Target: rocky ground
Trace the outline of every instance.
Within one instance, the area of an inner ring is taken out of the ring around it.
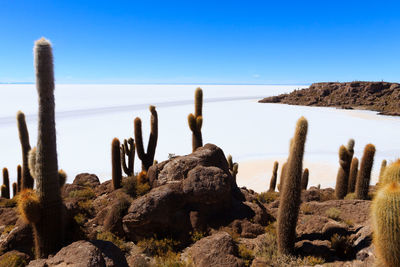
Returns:
[[[364,109],[376,111],[383,115],[400,115],[400,107],[399,103],[400,97],[400,84],[396,83],[382,82],[368,82],[354,81],[356,82],[336,83],[338,82],[315,83],[308,88],[294,91],[288,94],[282,94],[277,96],[267,97],[258,102],[265,103],[281,103],[295,105],[313,106],[336,107],[347,109]]]
[[[303,192],[297,229],[296,256],[282,256],[277,254],[276,233],[276,219],[279,203],[279,192],[267,192],[260,194],[245,188],[238,188],[229,170],[223,151],[215,145],[208,144],[189,155],[174,157],[151,167],[148,173],[148,179],[142,183],[137,177],[124,178],[123,188],[113,191],[109,180],[101,184],[95,174],[79,174],[72,184],[65,184],[62,188],[66,214],[66,245],[56,254],[46,259],[34,260],[33,251],[32,228],[19,218],[15,199],[0,201],[0,266],[173,266],[352,266],[371,266],[375,261],[369,212],[371,201],[353,200],[335,200],[333,189],[320,189],[313,187]]]

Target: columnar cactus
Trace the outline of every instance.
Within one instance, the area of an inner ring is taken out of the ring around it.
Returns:
[[[304,153],[304,149],[308,127],[308,121],[302,116],[297,123],[293,141],[290,148],[290,152],[286,168],[285,180],[282,187],[278,212],[277,226],[277,230],[278,252],[284,254],[290,254],[294,253],[294,245],[296,237],[296,227],[301,199],[301,191],[302,165]]]
[[[135,118],[134,123],[134,133],[136,145],[137,154],[139,158],[142,162],[142,170],[147,171],[153,165],[156,148],[158,136],[158,115],[155,107],[151,105],[149,109],[151,113],[151,126],[149,139],[147,148],[147,152],[146,154],[143,146],[142,129],[142,123],[140,118]]]
[[[17,192],[20,192],[21,191],[22,181],[22,169],[21,165],[18,165],[17,168]]]
[[[342,199],[346,196],[348,187],[349,174],[351,162],[351,157],[350,159],[351,152],[348,151],[346,147],[342,145],[339,150],[339,164],[340,164],[338,172],[336,181],[335,194],[337,199]]]
[[[386,167],[384,172],[379,183],[380,183],[380,186],[383,185],[393,182],[396,182],[400,183],[400,159],[397,160]]]
[[[17,117],[17,122],[19,134],[20,144],[21,142],[22,154],[22,187],[23,189],[28,188],[33,188],[34,181],[30,173],[29,167],[28,164],[28,154],[31,149],[30,143],[29,140],[29,135],[25,119],[25,116],[23,112],[19,111],[18,110]]]
[[[397,182],[390,182],[392,183],[385,184],[381,186],[373,200],[372,207],[373,242],[375,246],[375,250],[379,259],[385,266],[392,267],[400,266],[400,188],[400,184]]]
[[[133,138],[128,138],[130,139],[125,139],[123,144],[121,144],[121,151],[120,155],[121,159],[121,164],[124,171],[127,176],[132,176],[134,172],[134,166],[135,148],[135,144]],[[128,158],[128,165],[126,162],[125,156],[126,157]]]
[[[365,147],[364,151],[357,177],[355,192],[356,194],[356,198],[366,200],[368,197],[369,186],[371,174],[375,152],[375,147],[373,144],[369,144]]]
[[[354,154],[354,147],[355,143],[354,139],[350,139],[348,142],[346,149],[347,149],[349,155],[350,161],[350,163]]]
[[[29,151],[28,156],[28,164],[31,177],[33,177],[35,179],[37,178],[36,167],[36,147],[34,147]]]
[[[355,190],[356,181],[357,177],[358,169],[358,165],[359,163],[358,158],[354,157],[352,160],[349,175],[349,179],[347,192],[349,193],[353,193]]]
[[[301,188],[302,190],[306,190],[308,185],[309,176],[309,172],[308,168],[305,168],[302,175],[301,184]]]
[[[62,245],[64,237],[64,221],[58,169],[56,140],[55,117],[54,84],[53,59],[51,43],[43,38],[35,42],[34,54],[35,58],[36,80],[36,85],[39,98],[38,127],[38,136],[37,147],[35,155],[36,193],[29,189],[22,190],[18,205],[23,217],[31,224],[34,232],[36,257],[40,258],[45,257],[57,251]]]
[[[286,171],[287,162],[284,162],[282,166],[280,175],[280,179],[279,183],[277,187],[278,187],[279,192],[281,192],[281,190],[283,187],[282,188],[285,179]]]
[[[275,190],[276,185],[277,181],[277,173],[279,165],[279,164],[276,160],[274,163],[272,175],[270,182],[269,190],[267,191],[272,192],[276,191]]]
[[[379,182],[380,184],[383,176],[383,174],[384,173],[387,163],[387,161],[385,160],[383,160],[381,164],[381,166],[379,176]]]
[[[120,142],[118,138],[114,138],[112,141],[111,152],[112,150],[112,181],[113,189],[115,190],[121,188],[122,180],[121,160],[120,157]]]
[[[17,194],[18,193],[17,188],[17,184],[15,181],[12,185],[13,195],[14,198]]]
[[[229,170],[231,174],[235,181],[236,181],[236,177],[238,172],[238,163],[234,162],[236,163],[233,162],[232,157],[233,156],[229,155],[228,154],[227,159]]]
[[[201,129],[203,120],[202,113],[203,97],[203,93],[201,88],[197,88],[195,91],[195,114],[192,114],[192,113],[188,115],[188,122],[190,129],[192,132],[192,150],[193,152],[199,147],[203,146],[202,136]]]
[[[5,198],[10,199],[10,192],[9,175],[8,170],[7,168],[3,168],[2,173],[3,177],[4,193],[2,190],[2,197]]]

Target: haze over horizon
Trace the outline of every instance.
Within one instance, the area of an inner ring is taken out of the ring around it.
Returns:
[[[304,84],[326,81],[349,81],[358,80],[400,82],[398,62],[400,62],[400,3],[396,1],[350,1],[337,1],[329,3],[318,1],[297,2],[291,1],[268,3],[264,1],[203,1],[196,3],[184,1],[61,1],[39,0],[35,1],[5,0],[0,2],[0,33],[3,38],[0,44],[0,83],[34,83],[33,57],[32,52],[33,42],[43,36],[51,40],[54,48],[56,81],[60,83],[131,84]]]

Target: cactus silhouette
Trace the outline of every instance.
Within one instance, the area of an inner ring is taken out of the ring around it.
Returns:
[[[235,181],[236,181],[236,177],[238,172],[238,163],[234,163],[232,159],[232,157],[233,156],[229,155],[228,154],[227,159],[229,170],[231,174]]]
[[[36,193],[27,188],[23,190],[18,204],[23,217],[32,224],[35,240],[35,250],[37,258],[45,257],[57,251],[62,245],[64,237],[64,223],[62,203],[58,170],[56,138],[55,119],[54,82],[53,59],[51,43],[43,38],[35,42],[34,52],[36,76],[36,85],[39,98],[38,127],[38,136],[36,153],[29,153],[35,156]],[[32,192],[28,194],[23,193]]]
[[[18,193],[17,188],[17,184],[15,181],[12,185],[13,195],[14,198],[17,194]]]
[[[112,181],[113,189],[115,190],[121,188],[122,178],[121,162],[120,155],[120,142],[117,137],[112,140],[111,152],[112,150]]]
[[[381,178],[380,185],[384,185],[392,182],[396,182],[400,183],[400,159],[397,159],[396,161],[390,164],[386,167],[385,168],[384,172]]]
[[[17,168],[17,192],[20,192],[21,191],[22,179],[22,169],[21,165],[18,165]]]
[[[387,161],[385,160],[383,160],[381,164],[381,166],[379,176],[379,182],[380,184],[383,176],[383,174],[387,165]]]
[[[145,153],[143,144],[142,131],[142,123],[140,118],[135,118],[134,123],[134,134],[135,138],[137,155],[142,162],[142,170],[147,171],[153,165],[156,148],[158,136],[158,115],[155,107],[150,105],[149,109],[151,113],[151,126],[149,139],[147,149],[147,153]]]
[[[352,160],[349,175],[349,179],[347,192],[349,193],[353,193],[355,190],[356,181],[357,177],[358,169],[358,165],[359,163],[358,158],[354,157]]]
[[[269,190],[267,191],[272,192],[276,191],[275,190],[276,185],[277,181],[277,173],[279,165],[279,164],[276,160],[274,163],[273,170],[270,182]]]
[[[351,162],[351,157],[350,159],[351,152],[348,151],[346,147],[342,145],[339,150],[339,169],[337,175],[335,191],[335,195],[337,199],[342,199],[346,196],[348,187],[349,174]]]
[[[203,97],[203,93],[201,88],[197,88],[195,91],[195,112],[193,115],[192,113],[188,115],[188,121],[189,127],[192,132],[192,150],[193,152],[199,147],[203,146],[202,136],[201,129],[203,120],[202,113]]]
[[[308,168],[305,168],[302,175],[301,184],[301,188],[302,190],[306,190],[308,185],[309,176],[309,172]]]
[[[3,178],[4,193],[3,191],[1,192],[2,194],[1,196],[4,198],[10,199],[10,190],[9,175],[8,170],[7,168],[3,168],[2,172]]]
[[[304,149],[308,127],[308,122],[303,116],[297,121],[294,137],[290,147],[290,152],[286,167],[285,180],[283,183],[278,212],[277,227],[277,240],[279,253],[284,254],[294,254],[294,245],[296,237],[296,227],[301,199],[300,200],[301,192],[302,164],[304,153]]]
[[[393,267],[400,266],[400,188],[400,184],[397,182],[391,182],[380,187],[373,200],[372,205],[372,210],[373,240],[375,247],[376,254],[384,266]]]
[[[18,110],[17,117],[17,122],[19,134],[20,144],[21,142],[22,154],[22,187],[23,189],[28,188],[33,188],[34,181],[30,173],[29,167],[28,164],[28,154],[31,149],[31,147],[29,141],[29,135],[25,119],[25,116],[23,112],[19,111]]]
[[[356,194],[356,198],[366,200],[368,197],[369,186],[371,174],[375,152],[375,146],[372,144],[367,144],[364,150],[363,156],[361,162],[357,177],[355,192]]]
[[[127,176],[129,176],[133,175],[134,171],[134,166],[135,148],[135,144],[133,138],[128,138],[130,139],[125,139],[123,144],[121,144],[121,151],[120,155],[121,159],[121,164],[124,171]],[[126,164],[126,162],[125,155],[128,159],[128,164]]]

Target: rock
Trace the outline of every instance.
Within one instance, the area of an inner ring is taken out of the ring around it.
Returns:
[[[300,254],[300,255],[307,256],[311,255],[317,257],[321,257],[326,259],[334,257],[334,251],[331,250],[330,247],[331,246],[330,241],[326,240],[311,240],[313,241],[306,240],[302,240],[304,241],[297,242],[295,245],[296,252]]]
[[[5,226],[10,225],[14,225],[18,219],[19,217],[17,213],[15,208],[0,207],[0,226],[3,225]]]
[[[15,227],[5,236],[1,238],[0,243],[0,251],[7,251],[16,250],[27,254],[33,256],[32,252],[33,242],[33,235],[31,225],[24,223],[20,218],[16,223]]]
[[[7,252],[0,256],[0,267],[12,267],[17,266],[15,267],[22,266],[26,266],[30,259],[30,256],[24,253],[17,251],[14,250],[12,251]]]
[[[100,185],[100,181],[98,177],[94,174],[85,173],[81,173],[76,176],[73,182],[74,185],[87,186],[89,186],[93,188],[99,185]]]
[[[232,238],[228,233],[224,232],[219,232],[213,235],[202,239],[198,241],[190,247],[184,252],[184,258],[190,258],[193,262],[194,266],[198,267],[221,266],[240,267],[245,266],[243,261],[237,257],[237,248]]]
[[[31,267],[45,267],[49,266],[62,267],[66,266],[77,267],[98,267],[102,266],[117,267],[123,267],[128,265],[124,256],[120,249],[110,242],[97,240],[91,241],[85,241],[81,240],[73,243],[68,246],[61,249],[55,256],[48,259],[35,260],[30,262],[28,266]]]

